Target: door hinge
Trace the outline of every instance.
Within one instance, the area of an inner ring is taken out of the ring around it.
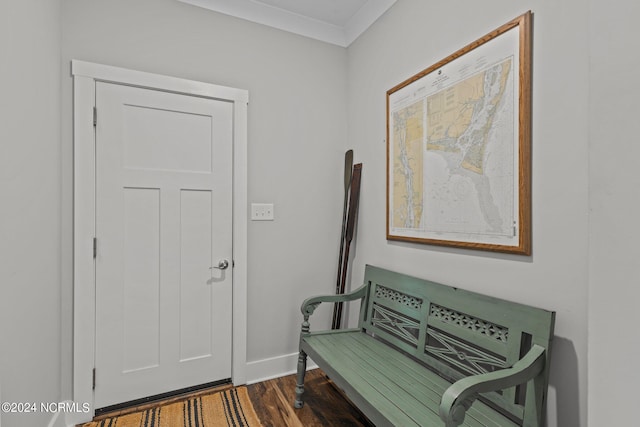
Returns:
[[[93,368],[92,375],[92,390],[95,390],[96,384],[96,368]]]
[[[96,127],[97,125],[97,109],[94,105],[93,110],[93,126]]]
[[[96,259],[97,255],[97,238],[94,237],[93,240],[93,259]]]

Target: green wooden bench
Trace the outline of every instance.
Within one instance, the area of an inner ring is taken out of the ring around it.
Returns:
[[[301,307],[304,318],[301,332],[295,407],[302,408],[307,355],[311,358],[376,426],[543,426],[545,422],[545,409],[550,357],[550,348],[554,325],[555,313],[475,293],[367,265],[365,272],[365,285],[348,294],[308,298]],[[356,329],[311,332],[309,318],[321,302],[351,301],[361,299],[359,324]]]

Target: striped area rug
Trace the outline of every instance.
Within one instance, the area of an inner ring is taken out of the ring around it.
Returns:
[[[84,424],[82,427],[222,427],[226,426],[233,427],[262,427],[249,398],[246,387],[239,387],[208,395],[199,396],[194,398],[125,415]]]

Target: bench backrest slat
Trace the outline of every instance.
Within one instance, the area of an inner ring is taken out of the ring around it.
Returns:
[[[362,329],[400,349],[453,382],[467,376],[512,367],[535,343],[545,348],[548,359],[554,325],[555,313],[521,304],[507,301],[367,265],[365,273],[365,284],[369,284],[369,295],[361,313],[360,325]],[[503,412],[522,421],[528,412],[524,409],[526,400],[525,387],[514,387],[499,393],[489,393],[483,397]],[[548,379],[547,362],[544,372],[539,376],[544,384],[544,394]]]

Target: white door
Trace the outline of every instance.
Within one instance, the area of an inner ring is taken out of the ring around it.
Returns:
[[[232,263],[232,163],[233,106],[230,102],[114,84],[96,83],[96,228],[97,246],[95,266],[96,280],[95,409],[231,377],[232,313],[232,264],[227,268],[212,268]]]

